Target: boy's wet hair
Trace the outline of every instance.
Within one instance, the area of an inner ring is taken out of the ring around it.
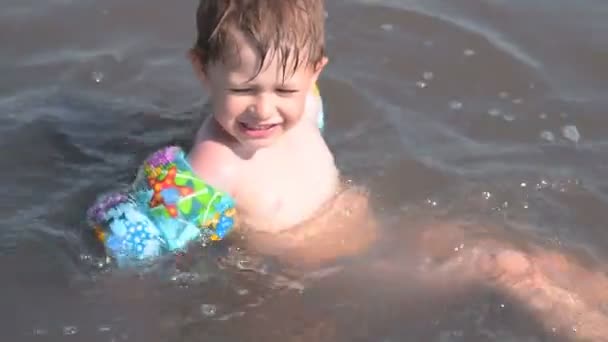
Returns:
[[[255,50],[259,53],[261,60],[256,75],[260,72],[268,59],[278,57],[284,77],[302,66],[315,66],[322,60],[325,55],[324,23],[325,19],[324,0],[200,0],[197,12],[197,37],[193,50],[204,66],[220,61],[227,62],[234,56],[239,47],[235,45],[232,30],[239,30],[253,45]]]

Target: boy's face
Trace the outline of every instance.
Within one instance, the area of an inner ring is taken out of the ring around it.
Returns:
[[[261,70],[257,75],[260,57],[251,44],[241,33],[234,31],[234,42],[239,46],[233,57],[225,63],[217,62],[209,64],[204,70],[197,56],[192,58],[195,69],[210,94],[215,118],[222,128],[246,148],[255,150],[269,146],[304,117],[306,97],[326,62],[326,58],[316,66],[300,66],[295,72],[284,79],[280,61],[276,54],[271,59],[267,58]]]

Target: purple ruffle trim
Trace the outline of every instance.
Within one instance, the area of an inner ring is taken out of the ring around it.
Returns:
[[[176,146],[170,146],[159,150],[151,155],[146,161],[150,166],[154,168],[162,166],[173,162],[178,151],[180,151],[180,148]]]
[[[100,197],[91,208],[89,208],[87,212],[87,216],[88,220],[98,224],[102,224],[106,220],[105,213],[111,208],[121,203],[129,202],[129,198],[127,194],[118,192],[114,192]]]

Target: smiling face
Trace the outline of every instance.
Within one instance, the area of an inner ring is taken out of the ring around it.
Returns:
[[[264,61],[251,42],[240,32],[233,30],[233,41],[236,48],[229,58],[211,63],[204,67],[197,56],[191,55],[194,67],[211,97],[214,118],[221,127],[243,147],[250,151],[270,146],[301,120],[305,111],[306,96],[312,88],[326,62],[326,58],[314,66],[301,64],[292,72],[293,60],[287,59],[284,67],[278,54],[271,50]]]

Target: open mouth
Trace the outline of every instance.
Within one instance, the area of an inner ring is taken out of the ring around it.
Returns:
[[[248,136],[255,138],[264,138],[269,136],[273,133],[274,129],[280,125],[278,124],[250,124],[242,122],[239,122],[239,125],[242,131]]]
[[[271,124],[257,125],[253,125],[241,122],[240,124],[242,127],[243,128],[247,130],[258,131],[262,131],[271,129],[279,124]]]

